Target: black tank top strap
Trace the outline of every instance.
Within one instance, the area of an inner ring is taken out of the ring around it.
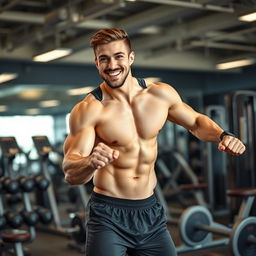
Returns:
[[[92,91],[90,93],[94,95],[94,96],[97,100],[102,101],[103,97],[101,88],[100,87],[100,86],[96,88]],[[141,78],[136,78],[139,84],[142,88],[147,88],[145,80]]]
[[[141,78],[136,78],[139,84],[142,88],[147,88],[145,80]]]
[[[102,101],[102,97],[103,99],[102,95],[102,91],[100,87],[101,86],[98,87],[92,91],[90,93],[94,95],[94,96],[97,100]]]

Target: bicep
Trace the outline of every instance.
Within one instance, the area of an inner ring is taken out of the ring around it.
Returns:
[[[93,107],[86,103],[87,102],[82,102],[75,107],[72,111],[70,117],[69,123],[70,129],[70,133],[67,138],[64,145],[64,152],[66,156],[72,155],[76,155],[84,157],[90,155],[94,145],[96,134],[95,130],[96,122],[96,116],[93,112]]]
[[[95,131],[94,127],[90,126],[86,126],[80,131],[75,133],[71,133],[66,139],[64,146],[64,151],[65,155],[78,155],[84,157],[89,156],[94,146],[95,140]]]

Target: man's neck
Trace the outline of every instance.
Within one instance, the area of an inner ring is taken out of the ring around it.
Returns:
[[[117,88],[112,88],[106,84],[106,82],[103,83],[103,89],[111,98],[116,99],[120,101],[125,101],[130,103],[135,95],[137,94],[137,84],[134,77],[131,76],[133,75],[128,75],[128,76],[125,82],[121,87]]]

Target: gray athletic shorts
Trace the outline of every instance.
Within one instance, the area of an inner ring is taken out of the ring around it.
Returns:
[[[148,198],[140,200],[134,200],[114,198],[93,192],[88,204],[87,209],[86,229],[87,233],[86,242],[86,256],[124,256],[126,253],[130,256],[176,256],[176,250],[170,235],[167,229],[167,221],[165,212],[162,206],[153,195]]]

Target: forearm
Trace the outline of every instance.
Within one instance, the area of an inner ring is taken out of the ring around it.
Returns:
[[[89,157],[83,157],[73,154],[72,155],[66,156],[65,157],[63,163],[63,170],[65,174],[65,180],[71,185],[76,185],[85,184],[90,181],[94,174],[95,170],[90,164]]]
[[[206,115],[200,114],[196,119],[196,121],[194,126],[191,130],[190,128],[191,133],[199,139],[208,142],[220,142],[220,136],[223,131],[223,129],[219,126],[212,120],[208,117]]]

